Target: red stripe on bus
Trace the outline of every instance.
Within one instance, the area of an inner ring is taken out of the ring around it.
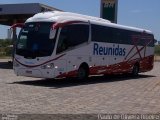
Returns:
[[[90,75],[94,75],[109,74],[115,74],[130,73],[132,72],[132,69],[134,65],[137,61],[137,59],[135,59],[128,62],[129,61],[127,61],[111,65],[107,66],[96,66],[92,67],[89,69],[90,73]],[[143,58],[139,61],[140,63],[139,62],[140,66],[140,72],[145,72],[152,69],[153,68],[153,64],[150,63],[153,63],[154,55],[153,55]],[[59,75],[55,78],[71,77],[77,77],[78,70],[73,70],[75,71],[71,71],[67,73],[67,72]],[[103,71],[101,72],[98,71]]]
[[[61,55],[58,57],[51,60],[50,60],[38,65],[34,65],[30,66],[32,65],[27,65],[20,62],[15,58],[16,61],[20,64],[26,67],[27,67],[31,68],[40,66],[48,63],[52,61],[54,61],[64,56],[65,55],[67,54],[62,54],[64,55]]]
[[[55,23],[53,26],[54,29],[56,29],[60,27],[64,27],[64,26],[77,23],[86,23],[88,22],[78,21],[66,21],[68,22],[59,23]]]

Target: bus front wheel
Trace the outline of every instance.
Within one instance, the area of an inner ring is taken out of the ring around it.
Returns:
[[[85,65],[81,65],[78,70],[78,79],[80,79],[80,80],[88,78],[89,73],[89,69],[87,65],[83,64]]]

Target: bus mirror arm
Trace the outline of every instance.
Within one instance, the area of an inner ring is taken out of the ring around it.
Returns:
[[[12,39],[12,35],[13,29],[11,28],[9,29],[8,30],[8,34],[7,38],[11,40]]]
[[[158,43],[157,42],[156,38],[155,40],[154,38],[154,44]]]
[[[24,27],[24,23],[15,23],[17,24],[13,24],[10,28],[9,30],[8,28],[8,37],[7,35],[8,39],[13,39],[12,36],[13,38],[12,34],[13,32],[17,27],[22,28]],[[17,35],[16,36],[17,38]]]
[[[91,42],[91,25],[90,20],[88,20],[89,28],[89,39],[87,43],[90,44]]]

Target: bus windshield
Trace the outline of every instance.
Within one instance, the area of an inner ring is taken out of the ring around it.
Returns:
[[[50,56],[52,53],[55,45],[56,37],[55,37],[52,39],[50,39],[50,32],[51,28],[54,23],[52,22],[34,22],[30,23],[26,23],[24,27],[22,28],[18,37],[17,43],[16,46],[16,54],[19,55],[24,56],[26,58],[33,58],[39,57]]]

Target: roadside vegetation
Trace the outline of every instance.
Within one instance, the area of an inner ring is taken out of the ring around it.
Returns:
[[[0,39],[0,56],[1,58],[6,57],[10,57],[12,53],[12,41],[7,39],[3,40],[4,39]]]
[[[160,56],[160,45],[156,45],[155,48],[155,55]]]

